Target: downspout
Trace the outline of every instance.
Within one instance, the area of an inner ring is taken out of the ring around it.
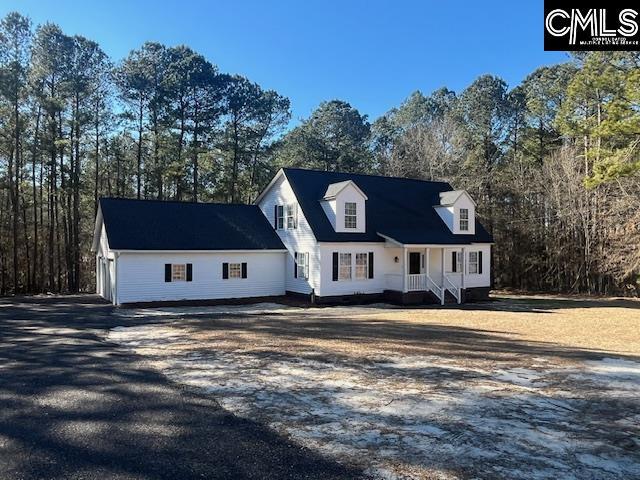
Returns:
[[[120,304],[118,296],[119,292],[118,284],[119,280],[118,271],[118,261],[120,256],[120,252],[115,252],[114,255],[115,259],[114,264],[114,274],[115,278],[114,287],[113,302],[116,306]]]

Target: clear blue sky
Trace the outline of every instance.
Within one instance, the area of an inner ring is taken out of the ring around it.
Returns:
[[[538,66],[564,61],[568,57],[562,52],[543,52],[542,0],[509,1],[363,0],[239,0],[233,1],[177,0],[1,0],[0,15],[16,10],[30,17],[36,25],[48,21],[58,23],[66,33],[83,35],[98,42],[115,61],[150,39],[169,45],[186,44],[203,54],[225,72],[242,74],[266,88],[274,89],[291,99],[295,119],[307,116],[322,101],[336,98],[345,100],[373,119],[398,104],[417,88],[427,94],[443,85],[460,92],[480,74],[491,73],[503,77],[512,88]]]

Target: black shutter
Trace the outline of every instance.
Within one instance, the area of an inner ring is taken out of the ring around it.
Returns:
[[[222,278],[224,279],[228,279],[229,277],[229,264],[227,263],[223,263],[222,266]]]
[[[192,264],[190,263],[189,262],[186,266],[186,281],[188,282],[192,281]]]
[[[243,279],[246,279],[247,277],[247,263],[245,262],[244,261],[241,265],[242,272],[241,274]]]
[[[277,229],[278,227],[278,205],[274,205],[274,229]]]
[[[373,279],[374,277],[374,254],[373,252],[369,252],[368,257],[368,268],[369,270],[368,275],[369,279]]]
[[[165,264],[165,282],[171,282],[172,272],[172,268],[171,264]]]
[[[294,252],[294,278],[297,278],[297,264],[298,252]]]
[[[482,251],[478,251],[478,266],[477,270],[479,274],[482,274]]]
[[[452,266],[451,271],[452,273],[456,273],[457,271],[457,253],[456,251],[452,251]]]
[[[337,281],[338,279],[338,252],[333,252],[333,278],[332,276],[333,281]]]

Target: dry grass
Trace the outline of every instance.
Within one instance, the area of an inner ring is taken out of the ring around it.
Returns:
[[[519,341],[540,342],[559,345],[564,347],[640,356],[640,301],[628,299],[592,299],[577,297],[500,295],[495,297],[493,303],[472,305],[462,310],[454,309],[404,310],[384,317],[413,323],[442,325],[496,332]]]
[[[272,315],[232,316],[205,320],[200,317],[175,326],[191,330],[192,343],[173,345],[177,350],[197,349],[200,342],[207,342],[224,351],[255,351],[313,357],[333,355],[358,359],[383,357],[388,354],[423,355],[442,355],[459,359],[512,360],[518,355],[539,355],[563,358],[587,358],[613,354],[640,358],[640,303],[632,300],[518,296],[503,296],[491,302],[448,307],[408,308],[342,307],[292,310]]]
[[[150,364],[174,380],[208,392],[232,412],[266,424],[306,446],[383,478],[421,479],[498,478],[537,480],[552,478],[640,478],[638,379],[640,372],[640,303],[631,300],[509,296],[503,295],[491,302],[443,308],[393,308],[387,305],[303,309],[272,306],[260,312],[173,310],[171,321],[112,331],[111,337],[146,357]]]

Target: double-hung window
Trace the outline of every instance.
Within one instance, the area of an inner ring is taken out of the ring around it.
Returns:
[[[297,262],[297,278],[308,279],[309,275],[309,252],[299,252],[296,254]]]
[[[351,253],[340,253],[339,256],[339,277],[338,275],[339,280],[350,280],[352,275],[351,274]]]
[[[368,278],[368,253],[357,253],[355,258],[356,262],[356,266],[355,277],[358,280],[364,280]]]
[[[477,274],[478,272],[478,252],[469,252],[468,269],[468,273],[471,274]]]
[[[229,278],[232,279],[239,278],[237,279],[242,278],[242,264],[240,263],[229,263]]]
[[[279,204],[276,208],[277,214],[277,223],[276,228],[281,230],[284,229],[284,206]]]
[[[172,264],[171,267],[171,281],[186,281],[186,264]]]
[[[460,221],[459,226],[460,231],[469,231],[469,210],[464,208],[461,208],[459,212],[460,217]]]
[[[354,202],[345,202],[345,228],[353,229],[357,228],[357,204]]]
[[[297,227],[296,223],[296,210],[297,212],[296,204],[290,204],[286,206],[287,228],[288,229],[294,229]]]

